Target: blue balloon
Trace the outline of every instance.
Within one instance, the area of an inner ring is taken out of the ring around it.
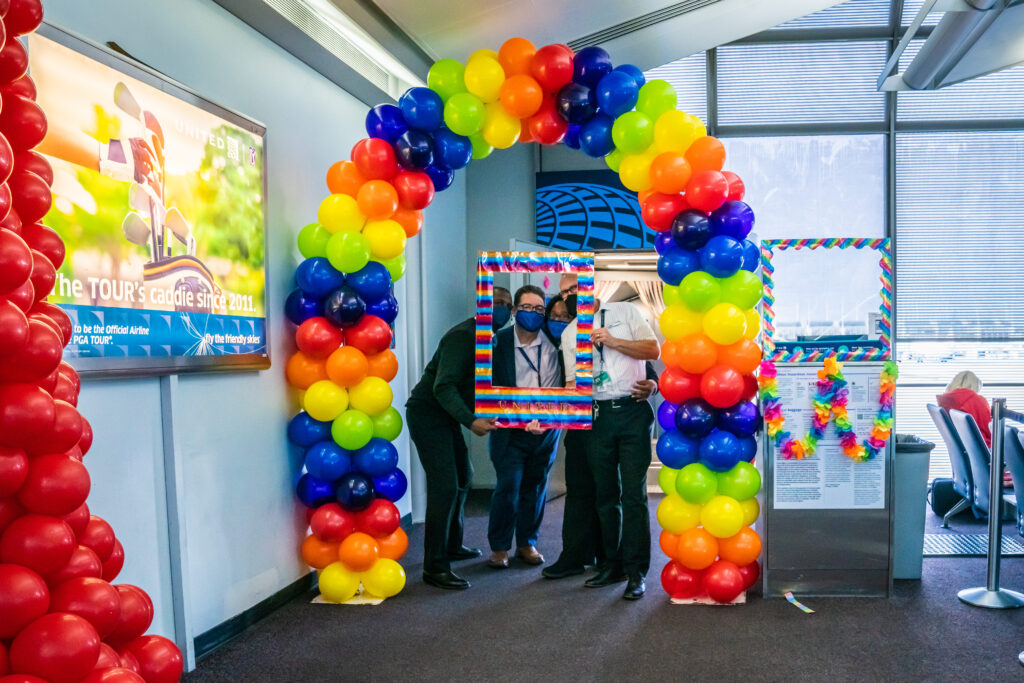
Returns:
[[[383,139],[392,144],[404,132],[409,128],[398,106],[390,104],[382,104],[374,107],[368,112],[365,122],[366,131],[369,137]]]
[[[290,421],[287,430],[287,437],[292,444],[304,448],[308,448],[319,442],[331,439],[331,432],[332,422],[324,422],[316,420],[303,411],[294,416]]]
[[[678,408],[678,404],[673,403],[669,401],[663,401],[660,405],[657,412],[657,420],[662,429],[666,431],[675,429],[675,414]]]
[[[700,252],[700,262],[701,268],[713,276],[720,278],[726,278],[735,274],[742,266],[744,249],[742,244],[734,238],[723,235],[716,235],[710,239]]]
[[[572,149],[580,150],[580,133],[581,125],[577,124],[570,124],[562,141],[566,146]]]
[[[713,430],[717,416],[717,411],[703,399],[695,398],[686,401],[679,405],[675,415],[675,426],[682,434],[691,438],[698,439],[707,435]]]
[[[667,468],[680,469],[690,464],[696,463],[699,459],[700,441],[685,436],[674,429],[665,432],[659,437],[656,448],[658,458]]]
[[[295,280],[299,287],[312,298],[321,299],[334,290],[342,286],[345,282],[345,276],[333,267],[325,257],[313,257],[304,260],[296,269]]]
[[[296,495],[302,504],[310,508],[315,508],[330,502],[334,499],[334,486],[329,482],[318,479],[309,474],[304,474],[299,480],[296,486]]]
[[[711,213],[709,220],[716,234],[728,236],[740,241],[744,240],[751,231],[755,220],[753,210],[743,201],[730,200]]]
[[[638,89],[646,83],[646,78],[643,72],[637,67],[631,64],[623,64],[614,68],[614,71],[622,72],[626,73],[632,77]]]
[[[681,248],[691,250],[698,250],[704,247],[714,234],[707,216],[704,212],[694,209],[686,209],[678,214],[673,221],[671,231],[672,236],[676,244]]]
[[[308,295],[300,289],[295,289],[287,296],[285,304],[285,313],[287,318],[294,324],[299,325],[307,319],[321,315],[322,311],[322,301]]]
[[[392,324],[397,317],[399,310],[398,302],[392,293],[365,308],[365,312],[383,319],[388,325]]]
[[[716,472],[726,472],[732,469],[740,460],[742,449],[739,439],[730,432],[722,430],[716,430],[701,440],[699,449],[700,461],[710,469]]]
[[[354,326],[367,310],[367,305],[360,295],[352,286],[344,285],[330,294],[324,302],[324,317],[335,326],[342,328]]]
[[[395,468],[398,462],[398,453],[396,447],[388,440],[374,436],[365,446],[353,452],[352,461],[354,466],[357,471],[369,477],[382,477]]]
[[[612,118],[606,114],[600,112],[580,127],[580,149],[590,157],[604,157],[614,149],[614,144],[611,131],[614,122]]]
[[[757,454],[758,446],[756,438],[753,436],[738,438],[740,445],[740,459],[747,462],[752,462]]]
[[[760,251],[757,244],[750,240],[744,240],[743,244],[742,269],[755,273],[760,265]]]
[[[700,269],[700,258],[697,252],[682,249],[677,246],[672,246],[663,252],[658,260],[657,269],[659,275],[664,282],[673,285],[679,285],[683,278],[690,273]]]
[[[662,254],[669,249],[676,246],[671,230],[657,233],[654,244],[656,251],[659,255]]]
[[[591,119],[597,111],[591,100],[589,88],[578,83],[568,83],[560,89],[556,97],[556,108],[561,117],[570,123],[581,124]]]
[[[614,70],[602,78],[595,89],[598,105],[603,112],[615,118],[631,110],[637,105],[639,89],[633,76],[623,71]]]
[[[307,450],[304,461],[307,471],[312,477],[325,482],[333,482],[353,470],[351,459],[348,452],[329,439],[315,444]],[[330,493],[333,497],[333,487]]]
[[[378,497],[383,498],[392,502],[396,502],[403,497],[407,490],[408,486],[408,481],[406,475],[397,467],[382,477],[374,477],[372,480]]]
[[[722,411],[719,416],[717,424],[718,428],[729,432],[738,437],[752,436],[757,430],[760,424],[760,415],[756,404],[752,402],[740,402]]]
[[[371,479],[359,473],[350,473],[342,476],[335,490],[335,497],[339,505],[346,510],[356,512],[364,510],[371,504],[375,497],[375,489]]]
[[[599,47],[590,46],[582,49],[576,53],[573,59],[573,81],[590,88],[595,87],[603,76],[611,72],[613,68],[611,58],[607,51]]]
[[[433,134],[434,150],[434,165],[441,169],[457,170],[463,168],[469,164],[472,158],[472,144],[469,138],[455,133],[446,128],[441,128]]]
[[[400,97],[398,105],[405,120],[409,127],[422,131],[431,132],[439,128],[443,122],[443,113],[444,103],[439,95],[428,87],[415,87],[408,90]]]
[[[423,170],[430,178],[434,186],[435,192],[441,192],[448,188],[454,181],[454,171],[450,169],[445,169],[434,164],[430,164]]]
[[[374,303],[386,297],[390,292],[392,284],[390,274],[384,265],[376,261],[369,261],[366,266],[348,276],[346,282],[348,286],[355,290],[367,305]]]
[[[433,140],[429,134],[419,130],[410,129],[404,132],[394,143],[395,156],[399,164],[405,169],[418,171],[423,170],[433,162]]]

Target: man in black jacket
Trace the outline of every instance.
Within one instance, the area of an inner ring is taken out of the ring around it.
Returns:
[[[472,478],[472,468],[461,428],[466,427],[480,437],[495,429],[493,419],[477,418],[474,413],[475,319],[471,318],[450,329],[442,338],[419,383],[414,387],[406,404],[406,421],[426,476],[427,500],[425,519],[423,580],[428,584],[445,589],[466,589],[471,584],[451,571],[451,561],[478,557],[482,551],[463,546],[463,509]],[[493,295],[494,324],[496,330],[510,318],[512,300],[508,289],[495,287]]]

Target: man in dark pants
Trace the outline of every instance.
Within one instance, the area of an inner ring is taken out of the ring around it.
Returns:
[[[425,521],[423,579],[427,584],[446,589],[466,589],[471,584],[451,571],[451,560],[468,559],[479,556],[481,551],[463,546],[463,509],[472,478],[472,469],[461,427],[466,427],[480,437],[494,429],[494,420],[474,417],[475,319],[471,318],[452,328],[444,335],[418,384],[414,387],[407,402],[406,421],[426,476],[427,498]],[[496,330],[510,318],[512,300],[507,289],[495,287],[494,292],[494,323]]]

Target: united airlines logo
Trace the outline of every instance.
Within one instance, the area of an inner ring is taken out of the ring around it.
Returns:
[[[567,175],[566,174],[538,174],[535,211],[536,239],[538,243],[564,250],[640,249],[653,247],[656,233],[642,223],[639,203],[635,194],[627,190],[599,182],[559,182],[542,185],[544,175]],[[602,172],[586,172],[589,175]]]

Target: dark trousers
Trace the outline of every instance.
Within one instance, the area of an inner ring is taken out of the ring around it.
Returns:
[[[536,544],[544,512],[549,473],[555,459],[558,439],[558,433],[551,431],[537,435],[516,428],[505,439],[503,434],[502,444],[496,446],[492,435],[490,456],[496,472],[496,483],[491,502],[488,532],[488,539],[492,551],[506,551],[511,549],[514,534],[517,547],[532,546]]]
[[[472,476],[472,467],[460,425],[444,412],[429,406],[408,404],[406,420],[410,434],[425,472],[427,493],[424,534],[424,572],[442,572],[450,569],[449,552],[460,548],[463,543],[463,511]]]
[[[595,403],[596,413],[593,426],[593,444],[589,460],[595,483],[596,501],[603,547],[608,567],[620,568],[628,574],[646,574],[650,566],[651,540],[647,490],[647,472],[651,462],[651,429],[654,416],[650,405],[645,401],[638,402],[628,399],[622,399],[613,406],[610,402]]]
[[[560,563],[573,566],[589,565],[595,563],[595,555],[600,561],[605,556],[600,544],[599,521],[597,514],[594,479],[588,460],[588,454],[593,448],[592,430],[567,430],[564,442],[565,448],[565,474],[566,490],[562,528],[562,551],[559,559]]]

